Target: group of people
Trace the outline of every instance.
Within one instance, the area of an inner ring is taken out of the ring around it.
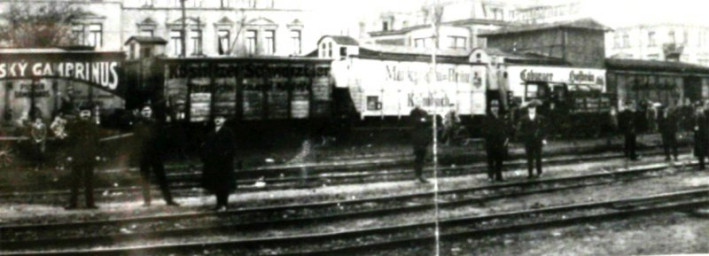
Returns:
[[[614,128],[609,134],[621,133],[624,137],[624,156],[632,161],[639,160],[639,155],[637,151],[637,138],[642,132],[647,131],[651,121],[654,128],[660,133],[666,161],[678,160],[678,132],[685,130],[694,132],[694,154],[699,160],[699,170],[705,169],[705,158],[709,158],[709,101],[705,104],[698,103],[693,106],[684,106],[672,107],[657,105],[652,112],[638,110],[637,104],[631,101],[622,107],[622,111],[617,114],[614,108],[610,112],[611,120],[607,123]],[[542,103],[536,100],[530,102],[525,106],[526,112],[516,117],[517,122],[513,123],[509,117],[500,113],[499,101],[492,100],[489,106],[489,111],[483,122],[482,129],[487,156],[488,170],[488,179],[495,181],[503,181],[502,171],[503,163],[506,157],[510,139],[516,136],[524,145],[527,163],[528,175],[530,179],[536,176],[543,174],[542,161],[542,149],[546,142],[547,135],[551,125],[544,116],[538,114],[537,109]],[[432,133],[429,127],[428,113],[417,105],[409,114],[413,124],[411,134],[415,157],[414,166],[417,179],[423,182],[427,182],[423,175],[422,169],[428,146],[431,140]],[[653,116],[648,119],[648,112]]]
[[[503,181],[502,170],[503,162],[507,155],[507,150],[511,137],[517,135],[524,144],[526,155],[528,171],[528,178],[538,177],[543,173],[542,164],[542,147],[546,144],[547,128],[547,122],[545,118],[537,113],[537,109],[542,103],[534,100],[526,106],[527,115],[521,116],[515,125],[511,120],[500,112],[500,105],[497,100],[490,101],[489,112],[484,121],[483,127],[488,166],[488,179],[498,181]],[[418,180],[423,183],[427,183],[422,171],[427,149],[432,137],[429,120],[428,113],[417,104],[410,114],[412,126],[411,135],[415,158],[414,163],[414,169]]]
[[[54,136],[53,141],[61,155],[60,165],[69,166],[71,170],[70,179],[71,192],[68,205],[64,208],[70,210],[79,208],[79,191],[83,184],[84,189],[85,205],[86,209],[96,209],[93,187],[93,175],[98,163],[102,160],[101,149],[102,138],[99,125],[92,117],[93,113],[90,105],[83,105],[79,108],[77,118],[65,118],[63,114],[58,114],[49,130]],[[151,105],[146,105],[140,109],[140,114],[132,124],[132,135],[128,136],[131,161],[139,166],[140,172],[140,183],[142,191],[144,206],[151,206],[152,200],[150,185],[150,175],[154,175],[166,204],[170,206],[179,206],[171,194],[165,172],[164,164],[168,138],[162,123],[154,117]],[[236,188],[234,169],[235,145],[235,134],[225,125],[226,119],[222,116],[217,116],[214,120],[214,125],[201,146],[200,151],[200,156],[203,163],[203,172],[201,183],[204,188],[216,196],[217,205],[215,210],[226,211],[229,193]]]

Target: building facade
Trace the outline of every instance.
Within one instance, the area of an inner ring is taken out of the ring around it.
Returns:
[[[511,27],[481,35],[486,38],[488,47],[497,48],[505,52],[534,54],[536,55],[561,59],[577,67],[603,68],[605,57],[605,34],[609,29],[593,20],[586,19],[576,21]]]
[[[674,60],[706,66],[709,66],[709,27],[705,26],[686,25],[678,24],[657,24],[655,25],[642,25],[617,28],[607,36],[606,41],[607,56],[611,58],[653,60]],[[674,59],[672,55],[676,55]]]
[[[73,44],[87,46],[100,51],[129,51],[126,40],[133,36],[150,37],[158,37],[167,41],[165,55],[169,57],[181,57],[184,48],[186,57],[247,56],[293,56],[302,55],[315,47],[318,36],[306,23],[310,22],[307,13],[300,8],[300,1],[272,0],[184,0],[185,10],[183,18],[182,0],[66,0],[62,1],[82,10],[81,17],[72,21],[70,32]],[[32,6],[55,2],[48,0],[31,0],[26,3]],[[17,1],[1,0],[0,10],[7,10],[8,6]]]

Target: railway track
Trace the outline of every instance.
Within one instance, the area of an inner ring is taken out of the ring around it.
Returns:
[[[348,162],[321,164],[307,164],[300,166],[268,166],[245,170],[240,170],[236,172],[239,185],[248,189],[262,190],[267,188],[249,187],[258,181],[262,181],[269,185],[279,185],[301,187],[318,186],[343,179],[365,179],[373,173],[413,175],[411,157],[404,158],[364,159],[353,162]],[[64,189],[70,184],[66,180],[68,173],[55,173],[53,177],[35,177],[36,173],[25,173],[19,172],[14,175],[5,179],[15,181],[11,184],[0,184],[0,195],[15,192],[32,191],[42,188]],[[94,187],[113,187],[115,182],[131,184],[136,184],[139,174],[137,169],[133,168],[127,171],[123,169],[107,169],[95,172],[97,182]],[[486,165],[484,155],[478,154],[456,154],[439,157],[440,166],[468,165],[472,162],[481,163],[470,167],[475,168]],[[545,154],[547,158],[565,157],[577,157],[587,154],[603,154],[610,149],[617,149],[617,147],[598,146],[580,149],[568,148]],[[201,174],[198,170],[193,170],[168,172],[168,180],[175,183],[190,183],[181,186],[193,186]],[[510,162],[524,160],[523,152],[519,151],[511,156]],[[34,181],[38,178],[46,182],[40,186]],[[653,154],[661,151],[655,149],[643,151]],[[307,172],[308,176],[303,181],[302,172]],[[189,168],[187,164],[180,169]],[[19,184],[17,180],[26,180]],[[23,179],[23,175],[31,175]],[[193,168],[199,168],[196,164]],[[372,169],[378,170],[373,172]],[[7,173],[3,175],[11,175]]]
[[[238,181],[240,192],[278,190],[300,188],[313,188],[317,187],[356,184],[361,184],[386,181],[386,182],[411,180],[413,176],[413,170],[407,169],[391,169],[337,173],[322,173],[318,175],[311,175],[304,179],[299,177],[287,177],[270,179],[242,180]],[[56,202],[58,197],[67,197],[69,190],[50,190],[27,192],[17,191],[0,193],[0,202],[16,202],[51,203]],[[201,194],[201,190],[196,190],[199,186],[198,181],[200,176],[193,174],[185,174],[179,179],[171,175],[171,188],[177,197],[194,196]],[[619,159],[623,158],[623,154],[615,153],[602,153],[598,154],[581,156],[573,155],[569,156],[565,155],[552,157],[545,159],[545,163],[555,165]],[[103,199],[114,200],[133,197],[141,192],[140,187],[136,186],[119,186],[115,187],[98,187],[94,189],[99,201]],[[438,169],[440,177],[449,177],[485,173],[487,166],[484,162],[467,165],[440,167]],[[515,168],[526,168],[526,163],[523,158],[506,162],[507,171],[511,171]],[[661,150],[653,150],[644,152],[647,157],[661,155]],[[256,186],[256,182],[263,182],[264,186]],[[159,191],[154,189],[153,193],[158,196]],[[432,171],[430,165],[426,171]],[[136,181],[128,184],[138,184]]]
[[[51,245],[57,248],[69,246],[83,245],[89,248],[93,246],[109,246],[114,243],[137,241],[154,238],[158,238],[223,234],[311,224],[338,220],[376,217],[389,214],[398,214],[430,211],[433,207],[432,193],[417,193],[413,194],[364,199],[242,209],[219,213],[207,212],[91,221],[86,222],[0,226],[1,248],[18,251],[41,248]],[[440,192],[439,208],[449,208],[470,205],[479,205],[492,200],[542,193],[548,193],[590,186],[606,185],[618,182],[624,182],[653,177],[667,170],[667,164],[656,164],[612,173],[601,173],[563,178],[545,179],[449,190]],[[127,248],[93,251],[67,251],[57,255],[75,255],[74,253],[88,255],[108,255],[138,253],[146,253],[151,255],[155,252],[190,250],[198,248],[245,248],[257,249],[264,244],[277,247],[286,244],[292,244],[301,239],[315,239],[319,235],[311,235],[302,237],[249,239],[215,243],[207,243],[200,247],[195,244],[133,248]],[[348,237],[353,235],[365,237],[381,231],[375,229],[367,231],[356,231],[333,234],[326,239],[341,239],[340,236]],[[220,224],[195,227],[185,227],[180,224],[181,220],[194,221],[201,218],[208,219],[203,223],[209,223],[216,218]],[[120,230],[137,225],[143,226],[143,230],[136,230],[134,234],[121,233]],[[81,236],[81,230],[100,230],[99,236]],[[44,238],[32,237],[38,232],[45,236]],[[461,223],[451,219],[445,223]],[[395,228],[389,227],[386,232],[393,232]],[[679,172],[686,171],[690,168],[682,168]],[[344,247],[336,250],[352,250]],[[416,229],[406,225],[407,230]],[[416,228],[428,228],[423,225]]]

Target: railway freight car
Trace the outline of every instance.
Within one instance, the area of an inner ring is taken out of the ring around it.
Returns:
[[[151,57],[126,62],[126,71],[129,81],[131,98],[127,99],[126,105],[130,110],[148,102],[156,107],[156,116],[169,123],[178,124],[190,134],[202,134],[213,118],[218,115],[225,116],[240,134],[250,134],[240,139],[258,144],[288,141],[292,138],[298,140],[310,134],[323,133],[332,122],[333,112],[332,108],[333,98],[332,81],[330,77],[330,61],[312,58],[284,57],[255,57],[243,58],[239,57],[217,58],[177,58]]]

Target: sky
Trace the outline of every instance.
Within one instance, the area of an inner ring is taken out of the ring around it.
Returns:
[[[693,0],[581,0],[582,10],[587,15],[610,27],[615,27],[651,23],[665,22],[691,24],[709,25],[709,1]],[[324,27],[335,27],[341,24],[356,24],[361,17],[376,15],[380,12],[388,10],[403,11],[418,8],[424,0],[302,0],[306,2],[303,7],[313,10],[321,20],[326,20]],[[508,0],[508,2],[562,2],[567,0]]]

